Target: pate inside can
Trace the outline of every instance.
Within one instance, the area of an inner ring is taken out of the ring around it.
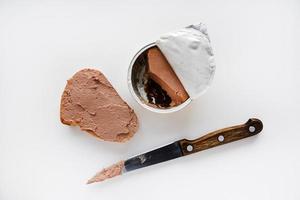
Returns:
[[[167,107],[159,107],[152,103],[150,98],[149,97],[148,91],[145,90],[145,86],[149,80],[147,76],[147,61],[146,54],[149,49],[157,47],[155,43],[150,43],[152,44],[147,45],[140,50],[134,57],[131,62],[128,71],[128,78],[127,76],[129,90],[137,102],[142,106],[148,110],[159,113],[169,113],[177,111],[182,109],[188,105],[191,101],[191,98],[189,98],[182,103],[178,105],[175,105]]]

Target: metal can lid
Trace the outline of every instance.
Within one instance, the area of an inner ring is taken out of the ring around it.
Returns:
[[[212,82],[215,71],[216,66],[214,60],[214,56],[211,45],[210,40],[208,36],[206,26],[201,23],[195,25],[191,25],[177,31],[172,32],[162,35],[155,43],[164,55],[173,69],[189,95],[191,99],[195,99],[205,93]]]

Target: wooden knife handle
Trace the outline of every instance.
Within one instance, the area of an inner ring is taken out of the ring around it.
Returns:
[[[181,147],[183,155],[187,155],[200,151],[211,148],[217,146],[232,142],[245,138],[255,135],[262,131],[263,127],[263,122],[262,124],[261,120],[254,118],[250,118],[245,124],[233,126],[212,132],[197,139],[193,140],[183,139],[178,141]]]

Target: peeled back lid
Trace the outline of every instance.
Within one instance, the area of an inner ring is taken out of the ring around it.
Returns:
[[[207,89],[211,83],[215,70],[214,54],[213,54],[210,42],[205,25],[201,23],[200,24],[192,25],[186,27],[178,31],[168,33],[161,36],[155,43],[164,55],[178,77],[191,99],[195,99],[204,93]]]

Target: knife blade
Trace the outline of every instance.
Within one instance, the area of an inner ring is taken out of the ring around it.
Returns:
[[[99,172],[92,178],[88,182],[88,184],[96,182],[100,182],[112,177],[124,174],[124,173],[145,167],[156,164],[188,155],[211,148],[253,136],[261,132],[263,128],[263,124],[261,120],[255,118],[251,118],[244,124],[238,125],[226,128],[221,129],[210,133],[199,138],[193,140],[183,139],[172,143],[167,145],[145,153],[135,156],[124,161],[121,161]]]

